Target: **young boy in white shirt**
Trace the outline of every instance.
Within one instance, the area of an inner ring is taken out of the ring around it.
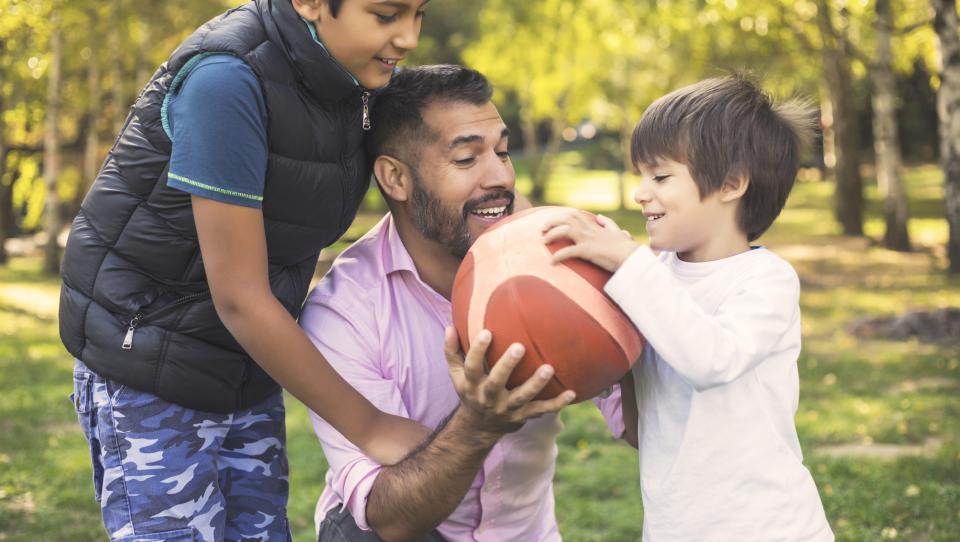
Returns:
[[[775,104],[753,83],[739,76],[705,80],[660,98],[643,114],[630,142],[632,159],[644,179],[634,198],[643,207],[650,244],[640,247],[609,218],[584,219],[577,213],[546,226],[545,243],[568,237],[574,244],[555,252],[555,262],[579,256],[614,273],[604,290],[622,308],[649,342],[633,371],[635,403],[624,398],[624,417],[636,419],[644,511],[643,536],[644,541],[832,541],[833,536],[810,472],[804,466],[794,422],[799,393],[797,361],[801,346],[799,280],[790,264],[762,246],[750,246],[770,226],[783,207],[798,170],[801,148],[810,130],[810,117],[798,103]]]

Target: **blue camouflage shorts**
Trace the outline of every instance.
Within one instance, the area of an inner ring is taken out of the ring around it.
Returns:
[[[91,451],[95,499],[100,503],[105,528],[113,542],[158,541],[291,541],[287,523],[288,467],[285,450],[284,407],[281,391],[251,409],[228,414],[216,414],[189,409],[100,377],[78,360],[74,370],[74,392],[71,396]]]

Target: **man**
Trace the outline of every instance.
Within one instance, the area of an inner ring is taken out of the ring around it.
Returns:
[[[319,541],[368,540],[559,540],[551,493],[557,434],[563,426],[555,413],[573,398],[566,394],[549,401],[531,401],[553,373],[545,368],[516,390],[505,390],[505,379],[523,351],[507,354],[487,376],[480,361],[490,336],[480,337],[462,364],[451,329],[450,297],[454,276],[472,241],[488,227],[513,212],[515,175],[508,151],[508,131],[491,100],[492,89],[481,73],[457,66],[428,66],[402,71],[378,99],[368,146],[375,176],[391,211],[377,226],[343,253],[306,302],[300,325],[343,377],[382,411],[413,419],[436,432],[398,465],[382,466],[370,460],[319,417],[312,419],[330,465],[325,490],[318,503]],[[612,397],[602,405],[610,415],[619,410],[619,397]],[[610,419],[611,430],[618,436],[623,432],[622,421]]]

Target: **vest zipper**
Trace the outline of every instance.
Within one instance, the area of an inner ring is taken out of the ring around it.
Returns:
[[[361,95],[362,107],[362,129],[365,131],[369,131],[371,128],[371,123],[369,111],[369,101],[370,91],[363,91]]]
[[[209,290],[199,292],[181,297],[169,304],[153,312],[145,313],[138,311],[130,321],[122,345],[122,350],[131,350],[133,347],[133,338],[136,328],[148,319],[155,318],[187,303],[209,296],[210,294]]]

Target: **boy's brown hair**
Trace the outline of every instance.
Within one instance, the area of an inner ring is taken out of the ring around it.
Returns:
[[[728,178],[743,176],[749,179],[749,186],[740,203],[737,216],[738,225],[752,242],[768,229],[783,208],[798,171],[802,151],[812,134],[813,116],[807,102],[796,100],[776,104],[747,76],[737,75],[708,79],[675,91],[655,101],[644,113],[633,133],[631,141],[631,158],[636,168],[641,164],[654,165],[658,160],[667,159],[685,164],[689,169],[702,198],[720,189]]]

